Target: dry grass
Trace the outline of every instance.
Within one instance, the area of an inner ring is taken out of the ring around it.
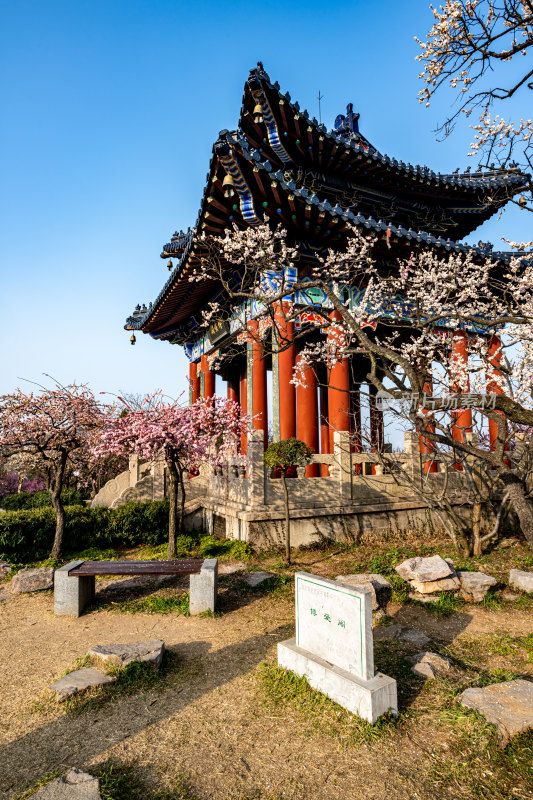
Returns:
[[[277,553],[263,554],[250,562],[250,567],[275,571],[280,578],[258,591],[250,591],[233,575],[221,581],[221,609],[215,618],[190,618],[174,612],[125,613],[127,604],[153,596],[181,597],[184,586],[126,588],[117,595],[101,583],[102,598],[117,604],[113,612],[102,603],[78,620],[53,617],[50,595],[9,596],[0,606],[0,744],[0,799],[16,797],[47,775],[75,766],[100,775],[104,800],[203,800],[277,800],[293,798],[400,800],[474,800],[478,797],[515,800],[531,797],[531,736],[525,735],[503,751],[498,748],[493,730],[457,703],[461,688],[518,674],[533,676],[530,658],[531,604],[528,600],[485,607],[464,606],[443,617],[415,604],[401,602],[400,588],[386,611],[393,621],[423,630],[434,640],[434,648],[455,658],[458,667],[449,679],[423,683],[411,673],[403,657],[411,650],[395,641],[376,645],[376,665],[399,681],[401,714],[371,728],[275,666],[276,643],[292,635],[294,614],[291,575],[299,569],[330,577],[356,570],[389,572],[399,560],[417,552],[414,541],[390,540],[381,549],[368,542],[354,547],[333,546],[300,552],[291,570],[284,569]],[[152,681],[149,674],[126,674],[122,683],[77,700],[71,707],[49,702],[35,713],[35,701],[45,696],[47,686],[96,644],[138,641],[161,637],[170,649],[169,667]],[[517,545],[470,562],[470,568],[482,568],[502,579],[513,565],[528,568],[529,551]],[[453,556],[446,543],[426,541],[417,551]]]

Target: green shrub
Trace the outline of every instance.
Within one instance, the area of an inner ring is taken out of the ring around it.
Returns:
[[[64,545],[64,553],[75,552],[93,547],[104,548],[147,544],[152,546],[164,543],[168,536],[168,500],[150,503],[128,503],[116,509],[110,509],[105,507],[67,506]],[[30,510],[0,512],[0,557],[10,562],[23,563],[33,562],[46,558],[51,550],[55,529],[55,517],[52,507]]]
[[[46,490],[34,492],[22,492],[5,496],[0,502],[1,507],[7,510],[13,511],[18,510],[27,510],[41,508],[51,507],[52,505],[50,493]],[[61,494],[61,498],[64,505],[84,505],[84,501],[82,496],[78,491],[73,488],[64,488]]]

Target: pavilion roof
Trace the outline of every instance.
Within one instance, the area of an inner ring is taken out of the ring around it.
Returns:
[[[202,241],[201,234],[220,236],[233,225],[241,229],[267,220],[272,224],[281,223],[293,239],[300,241],[304,252],[312,253],[327,247],[341,247],[352,227],[376,233],[386,257],[391,258],[390,247],[399,257],[408,256],[413,247],[431,247],[440,252],[473,252],[496,262],[508,260],[509,254],[492,252],[490,246],[471,247],[438,235],[430,230],[414,230],[398,221],[376,219],[366,211],[389,196],[385,180],[377,182],[375,171],[364,187],[359,175],[358,190],[365,213],[348,207],[344,201],[347,182],[336,184],[335,178],[318,181],[314,189],[305,188],[295,172],[293,162],[283,162],[273,136],[259,148],[249,119],[251,103],[256,101],[260,85],[268,99],[269,106],[285,109],[285,122],[290,107],[298,114],[297,104],[292,104],[288,95],[282,96],[276,84],[271,84],[263,69],[252,70],[244,94],[240,128],[234,132],[223,130],[214,146],[199,214],[194,228],[175,234],[163,248],[161,258],[179,258],[157,299],[149,308],[139,306],[126,322],[126,329],[141,330],[155,337],[172,341],[185,324],[192,331],[201,323],[201,309],[221,287],[215,280],[191,281],[190,276],[206,252],[207,244]],[[446,190],[448,200],[461,201],[464,205],[448,206],[446,212],[458,221],[455,227],[466,227],[460,220],[471,220],[467,227],[474,229],[506,201],[504,192],[501,202],[484,202],[477,181],[484,180],[483,186],[495,186],[494,181],[506,179],[516,192],[524,185],[525,175],[513,173],[498,177],[492,174],[479,179],[472,175],[454,176],[447,182],[432,172],[426,179],[424,190],[426,200],[428,181]],[[361,134],[328,133],[314,120],[308,120],[302,112],[319,150],[320,136],[330,139],[341,152],[335,163],[342,164],[343,153],[358,162],[365,159],[374,160],[380,170],[385,169],[387,157],[380,155]],[[417,207],[415,191],[397,198],[398,217],[409,218],[413,204]],[[403,171],[412,183],[422,169],[396,162],[389,165],[389,171]],[[223,180],[228,175],[232,176],[236,194],[231,198],[225,198]],[[290,150],[294,134],[280,137]],[[307,153],[324,169],[313,147]],[[335,201],[338,186],[342,195]]]

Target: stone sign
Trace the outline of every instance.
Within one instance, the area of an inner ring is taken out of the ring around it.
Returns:
[[[312,687],[322,692],[345,708],[373,724],[385,712],[397,713],[397,692],[395,680],[373,669],[372,596],[370,591],[354,587],[307,573],[298,572],[295,576],[296,637],[278,644],[278,664],[306,678]]]
[[[374,676],[372,629],[372,597],[370,592],[345,585],[306,573],[297,573],[295,577],[296,631],[296,645],[355,675],[367,680]]]

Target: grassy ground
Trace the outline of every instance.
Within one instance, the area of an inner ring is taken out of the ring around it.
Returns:
[[[493,728],[473,712],[462,708],[458,699],[463,689],[521,676],[533,680],[532,600],[524,594],[511,603],[500,597],[510,568],[533,569],[532,552],[518,543],[465,562],[457,558],[445,542],[398,539],[386,543],[312,548],[295,553],[295,563],[287,570],[277,553],[233,552],[230,544],[194,538],[183,546],[183,555],[196,554],[204,546],[229,566],[237,559],[248,570],[270,570],[276,577],[253,591],[236,573],[220,576],[220,606],[215,616],[189,617],[186,580],[98,581],[96,603],[80,620],[53,617],[51,594],[9,595],[0,604],[0,798],[23,800],[50,778],[73,766],[99,775],[103,800],[205,800],[279,800],[283,798],[433,800],[522,800],[533,797],[533,733],[525,733],[501,749]],[[371,727],[310,688],[306,681],[276,667],[276,643],[294,634],[293,573],[300,569],[328,577],[359,571],[381,572],[392,578],[395,591],[380,625],[396,623],[424,631],[431,639],[430,649],[452,658],[455,667],[445,678],[427,682],[413,674],[405,658],[418,648],[395,640],[375,640],[375,666],[398,681],[400,712]],[[444,592],[435,606],[408,601],[406,588],[392,568],[407,556],[436,553],[453,558],[458,568],[483,569],[501,582],[484,605],[469,605]],[[59,675],[86,664],[86,651],[95,644],[138,641],[162,637],[168,650],[160,673],[143,664],[114,671],[117,682],[60,705],[46,688]],[[165,557],[163,548],[114,553],[118,557]],[[75,556],[95,559],[95,552]]]

